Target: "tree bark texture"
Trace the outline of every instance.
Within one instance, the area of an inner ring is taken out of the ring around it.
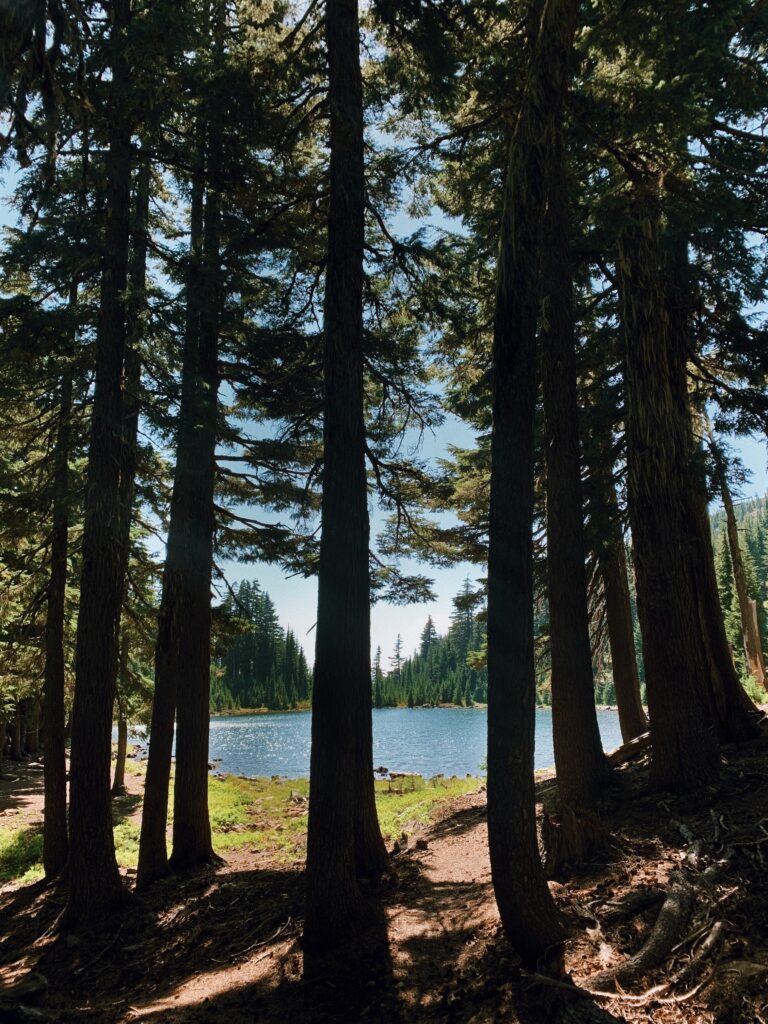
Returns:
[[[314,674],[307,864],[307,893],[304,940],[307,950],[327,948],[348,937],[363,918],[363,904],[357,881],[358,872],[380,872],[387,859],[376,816],[373,788],[371,736],[369,530],[365,452],[362,297],[365,196],[362,84],[359,53],[360,41],[357,0],[327,0],[326,33],[329,66],[330,134],[330,190],[324,321],[324,451],[316,651]]]
[[[67,365],[62,375],[59,403],[59,419],[53,459],[53,499],[51,533],[51,560],[46,609],[43,728],[44,764],[44,805],[43,862],[46,878],[54,877],[64,868],[68,854],[66,760],[65,749],[65,662],[64,639],[65,605],[68,557],[69,501],[69,455],[71,443],[72,388],[72,369]],[[69,298],[76,302],[77,290],[75,286]]]
[[[181,396],[176,443],[176,460],[155,656],[155,681],[137,875],[137,888],[145,888],[168,871],[168,856],[166,838],[170,777],[179,671],[181,619],[185,592],[188,587],[186,557],[191,541],[188,535],[190,517],[193,513],[192,441],[199,344],[204,191],[203,186],[203,167],[193,176],[190,215],[190,250],[186,286],[186,320],[182,367]],[[204,161],[204,143],[200,144],[200,162]]]
[[[716,779],[719,769],[719,753],[705,653],[699,630],[697,598],[689,570],[695,542],[691,534],[690,497],[691,479],[688,409],[680,394],[679,379],[685,376],[685,355],[671,336],[665,308],[659,233],[659,202],[649,187],[636,185],[630,207],[630,223],[621,236],[619,259],[625,340],[626,414],[629,506],[652,740],[652,777],[657,785],[677,791],[694,790]]]
[[[96,347],[95,383],[86,487],[80,596],[76,650],[76,681],[72,720],[70,815],[69,899],[66,920],[70,926],[103,919],[122,899],[122,886],[115,858],[110,794],[111,728],[117,666],[118,629],[124,582],[125,555],[120,528],[120,471],[123,455],[123,375],[126,344],[125,299],[130,228],[131,132],[127,110],[131,88],[130,73],[125,53],[126,33],[130,18],[130,0],[113,0],[108,12],[111,18],[112,78],[110,86],[109,144],[104,168],[107,192],[105,238]]]
[[[576,4],[570,0],[559,0],[532,8],[533,33],[527,78],[518,117],[509,143],[498,259],[493,349],[493,412],[488,581],[488,829],[493,884],[504,930],[527,965],[533,965],[564,938],[564,928],[545,881],[537,844],[533,767],[535,699],[532,550],[534,414],[536,393],[536,336],[539,302],[539,272],[547,173],[560,124],[576,18]]]
[[[609,775],[597,722],[591,653],[584,538],[577,387],[576,342],[569,243],[570,213],[562,129],[556,128],[549,167],[542,265],[542,376],[545,422],[547,522],[547,567],[550,631],[553,740],[559,799],[575,810],[593,808]]]

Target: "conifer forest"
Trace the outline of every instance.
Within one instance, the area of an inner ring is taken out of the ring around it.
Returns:
[[[657,1022],[661,1024],[766,1024],[768,1006],[768,3],[753,0],[0,0],[0,1023],[200,1024]],[[483,764],[473,773],[449,768],[480,734]],[[300,625],[287,593],[311,594],[312,626]],[[383,645],[371,624],[382,608],[401,625]]]

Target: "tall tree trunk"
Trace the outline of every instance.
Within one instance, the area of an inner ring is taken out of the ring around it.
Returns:
[[[140,415],[142,362],[141,346],[146,298],[146,271],[148,248],[148,227],[151,169],[149,155],[141,153],[139,162],[134,201],[133,222],[131,226],[131,250],[128,277],[129,288],[126,309],[126,347],[124,377],[123,424],[123,442],[120,472],[120,529],[124,561],[123,576],[124,580],[130,553],[130,530],[132,524],[138,449],[138,432]]]
[[[691,351],[694,296],[688,254],[687,233],[668,230],[665,239],[665,278],[667,319],[671,342],[677,354],[675,361],[676,372],[671,379],[673,393],[686,425],[690,470],[690,486],[686,494],[688,522],[687,532],[691,539],[689,570],[699,609],[700,642],[705,655],[714,711],[722,741],[738,741],[753,738],[759,733],[759,714],[741,685],[729,649],[719,597],[708,511],[708,499],[702,452],[694,438],[692,406],[686,365]]]
[[[365,194],[362,87],[359,53],[360,43],[357,0],[327,0],[326,12],[331,130],[330,194],[324,328],[324,452],[316,652],[314,675],[307,864],[307,895],[304,938],[306,949],[328,948],[347,936],[362,921],[363,905],[357,882],[357,870],[379,870],[385,864],[386,854],[375,814],[371,743],[369,530],[365,457],[362,297]]]
[[[745,571],[733,501],[728,484],[725,462],[722,452],[710,432],[710,448],[713,458],[716,479],[723,503],[726,517],[726,528],[741,619],[744,648],[749,672],[758,684],[768,689],[768,679],[766,675],[761,642],[755,609],[755,601],[750,597]]]
[[[43,862],[46,879],[57,875],[65,865],[68,854],[66,765],[65,744],[65,663],[64,640],[65,603],[68,556],[69,495],[69,471],[68,464],[71,441],[72,369],[66,365],[62,375],[59,405],[59,421],[54,454],[52,523],[51,530],[51,564],[48,588],[45,639],[44,700],[43,716],[44,784]],[[70,291],[70,304],[77,301],[77,286]]]
[[[176,460],[155,656],[155,682],[143,806],[136,888],[145,888],[168,871],[166,833],[171,764],[177,696],[180,616],[186,587],[187,560],[186,555],[190,541],[187,535],[191,503],[192,430],[198,355],[201,258],[203,226],[203,169],[201,165],[192,179],[190,222],[190,254],[186,285],[186,320],[182,368],[181,395],[176,444]],[[201,142],[199,159],[202,165],[204,146]]]
[[[504,931],[527,965],[534,964],[563,939],[564,928],[545,881],[537,844],[533,768],[535,701],[532,547],[534,415],[536,392],[536,332],[539,303],[539,270],[546,195],[546,177],[562,114],[577,8],[573,0],[556,0],[545,5],[531,4],[530,15],[533,37],[521,108],[509,145],[498,258],[493,350],[493,412],[488,580],[488,830],[493,883]]]
[[[126,348],[124,377],[123,426],[123,442],[119,486],[120,508],[120,531],[123,562],[121,573],[124,582],[121,606],[125,602],[127,590],[126,577],[130,553],[130,533],[132,523],[138,448],[142,362],[140,345],[144,319],[148,241],[148,226],[151,167],[148,156],[143,154],[139,163],[135,194],[133,222],[131,226],[131,250],[128,274],[129,289],[126,310]],[[123,632],[119,653],[119,678],[115,704],[118,709],[118,741],[117,758],[111,791],[113,796],[125,793],[124,773],[127,748],[127,724],[122,711],[123,705],[120,690],[124,693],[128,683],[128,641]]]
[[[542,265],[542,376],[545,423],[547,522],[547,561],[550,628],[553,740],[559,799],[574,810],[593,808],[609,775],[597,722],[590,642],[582,500],[575,329],[569,244],[570,214],[562,129],[557,127],[549,167]]]
[[[601,454],[610,461],[592,465],[590,474],[593,482],[591,513],[594,536],[594,547],[602,585],[611,657],[612,674],[623,741],[627,742],[648,730],[648,721],[642,705],[631,609],[625,547],[610,459],[605,452]]]
[[[625,335],[628,471],[628,488],[640,619],[653,747],[652,775],[656,784],[677,791],[694,790],[716,779],[719,768],[719,753],[705,653],[699,632],[697,596],[691,580],[690,562],[695,541],[690,534],[689,496],[691,485],[688,415],[679,398],[679,379],[685,375],[685,354],[670,336],[662,279],[658,201],[649,187],[635,185],[630,211],[631,222],[621,236],[619,262]]]
[[[69,899],[65,921],[69,926],[102,919],[121,901],[123,891],[115,857],[110,793],[111,727],[117,665],[118,628],[124,584],[125,555],[120,528],[120,473],[123,454],[123,376],[126,342],[125,305],[130,227],[131,133],[127,112],[131,88],[130,73],[125,53],[127,29],[130,18],[130,0],[113,0],[109,13],[111,18],[112,78],[110,88],[109,146],[105,164],[107,203],[99,317],[97,330],[95,384],[86,488],[80,596],[76,650],[76,681],[72,720],[70,811]]]
[[[177,675],[177,727],[173,833],[173,848],[170,865],[176,871],[214,861],[208,806],[208,772],[210,701],[211,583],[213,558],[215,459],[217,432],[218,348],[222,292],[220,260],[220,194],[209,184],[206,192],[202,246],[198,342],[191,425],[186,454],[186,491],[183,505],[185,544],[184,567],[176,612],[177,644],[173,669]],[[209,181],[218,172],[221,156],[220,128],[210,119],[206,166]]]

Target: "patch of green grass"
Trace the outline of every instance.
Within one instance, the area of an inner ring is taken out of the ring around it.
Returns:
[[[209,807],[214,849],[220,853],[244,849],[267,856],[278,865],[300,862],[305,857],[309,783],[307,779],[241,779],[234,776],[209,779]],[[388,842],[428,821],[436,809],[446,801],[477,789],[480,781],[476,778],[444,778],[428,780],[416,776],[394,782],[376,781],[376,801],[382,831]],[[26,884],[42,877],[42,833],[40,825],[23,829],[0,831],[0,884],[11,880]],[[115,819],[114,834],[117,860],[120,866],[135,868],[137,864],[140,829],[138,822],[127,818],[139,799],[135,795],[120,798],[114,802]],[[169,823],[171,819],[173,796],[170,792]]]
[[[42,826],[31,826],[25,828],[10,830],[0,830],[0,885],[12,880],[25,884],[33,883],[44,876],[42,861],[43,839]]]
[[[136,867],[138,862],[140,827],[132,822],[128,821],[122,821],[115,825],[113,832],[114,838],[117,863],[122,867]]]
[[[404,833],[411,833],[415,826],[428,822],[436,809],[447,800],[478,790],[480,782],[477,778],[439,778],[427,780],[418,776],[394,782],[376,781],[376,800],[380,826],[385,839],[391,840]]]
[[[302,858],[305,850],[307,780],[263,779],[242,779],[232,776],[211,778],[209,784],[209,799],[214,849],[221,854],[248,846],[254,852],[267,853],[280,863],[291,862]]]
[[[267,853],[280,864],[303,859],[306,847],[308,779],[243,779],[225,777],[221,779],[212,778],[209,785],[209,801],[215,851],[223,853],[249,846],[254,852]],[[404,780],[376,782],[376,801],[382,832],[388,841],[428,821],[436,808],[446,801],[477,789],[480,780],[473,778],[448,778],[429,780],[414,776]]]

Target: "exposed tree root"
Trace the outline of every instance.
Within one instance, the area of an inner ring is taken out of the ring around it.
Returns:
[[[604,909],[599,915],[602,921],[608,925],[630,920],[650,907],[662,901],[666,891],[657,886],[639,886],[631,891],[621,900],[606,904]]]
[[[621,963],[588,978],[584,986],[589,990],[598,991],[619,985],[626,986],[636,981],[651,969],[659,965],[678,941],[692,914],[694,903],[694,889],[677,871],[670,875],[669,889],[654,926],[647,940],[638,952]]]

